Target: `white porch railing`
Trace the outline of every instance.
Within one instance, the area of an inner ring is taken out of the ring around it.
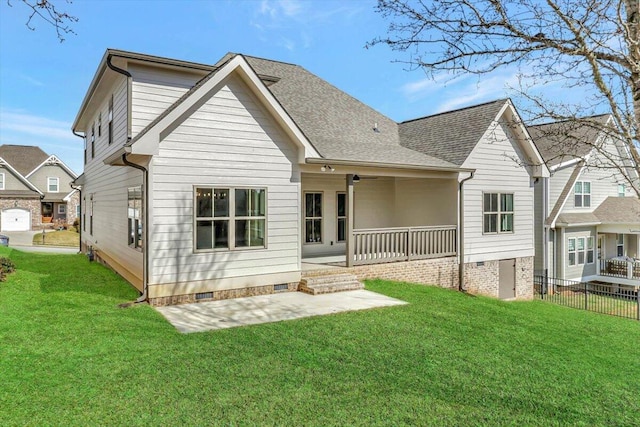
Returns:
[[[600,274],[604,276],[624,278],[634,280],[640,279],[640,262],[636,261],[629,261],[613,259],[602,259],[600,263]]]
[[[375,229],[359,229],[353,231],[354,241],[354,265],[373,264],[398,261],[406,261],[451,256],[457,255],[456,225],[447,225],[445,226],[403,227]]]

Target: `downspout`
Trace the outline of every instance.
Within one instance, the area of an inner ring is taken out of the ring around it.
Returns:
[[[143,274],[142,281],[143,291],[141,296],[135,300],[135,303],[140,303],[145,302],[148,298],[148,272],[149,268],[148,245],[148,232],[149,208],[148,187],[148,169],[132,162],[128,161],[127,157],[129,153],[124,153],[122,156],[122,162],[126,165],[142,171],[143,175],[142,196],[144,201],[143,224],[143,246],[142,250],[143,258]]]
[[[131,127],[131,114],[132,108],[131,110],[132,101],[131,96],[132,76],[129,72],[114,65],[111,62],[113,55],[110,54],[107,58],[106,65],[112,70],[127,77],[127,141],[131,140],[132,136]]]
[[[475,171],[471,171],[469,176],[459,182],[459,243],[458,247],[459,259],[459,284],[458,288],[460,292],[466,292],[466,289],[464,287],[464,255],[464,191],[463,184],[474,177]]]
[[[70,183],[71,188],[75,189],[79,191],[79,195],[80,215],[78,219],[79,228],[78,226],[79,238],[79,253],[82,253],[82,229],[83,223],[81,226],[80,222],[82,217],[83,212],[82,199],[82,192],[81,187],[74,187],[73,183]],[[81,135],[74,130],[72,130],[73,134],[78,137],[83,139],[84,142],[86,135]],[[83,154],[83,160],[86,162],[85,154]]]

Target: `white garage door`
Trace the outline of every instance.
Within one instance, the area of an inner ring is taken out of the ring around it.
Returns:
[[[2,211],[0,215],[1,229],[3,231],[26,231],[30,230],[31,224],[30,215],[30,211],[24,209],[15,208],[11,209],[6,209]]]

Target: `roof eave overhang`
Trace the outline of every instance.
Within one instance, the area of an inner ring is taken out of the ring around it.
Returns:
[[[575,227],[596,226],[603,224],[603,223],[599,221],[591,222],[582,222],[572,223],[562,222],[556,221],[555,226],[560,228]]]
[[[549,169],[546,165],[543,158],[530,135],[526,127],[520,117],[511,100],[508,100],[498,113],[495,119],[497,122],[503,115],[507,114],[511,115],[511,119],[516,123],[515,129],[520,135],[521,147],[529,158],[530,162],[531,174],[532,178],[547,178],[551,175]]]
[[[371,167],[397,169],[407,169],[429,171],[447,172],[466,173],[470,173],[475,172],[476,169],[455,167],[434,166],[422,165],[402,164],[386,163],[382,162],[360,161],[340,159],[316,158],[308,158],[304,160],[306,164],[321,164],[338,165],[358,167]]]

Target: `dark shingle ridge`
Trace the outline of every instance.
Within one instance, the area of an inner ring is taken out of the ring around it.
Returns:
[[[49,158],[50,156],[37,146],[29,145],[5,144],[0,146],[0,156],[8,163],[19,173],[24,176],[28,175],[32,171],[43,162]]]
[[[406,121],[399,122],[399,124],[404,124],[413,122],[425,119],[433,118],[439,116],[460,112],[467,110],[485,106],[490,104],[499,103],[502,105],[506,102],[510,101],[510,98],[502,98],[478,104],[471,105],[452,110],[449,110],[433,114],[412,119],[404,120]]]

